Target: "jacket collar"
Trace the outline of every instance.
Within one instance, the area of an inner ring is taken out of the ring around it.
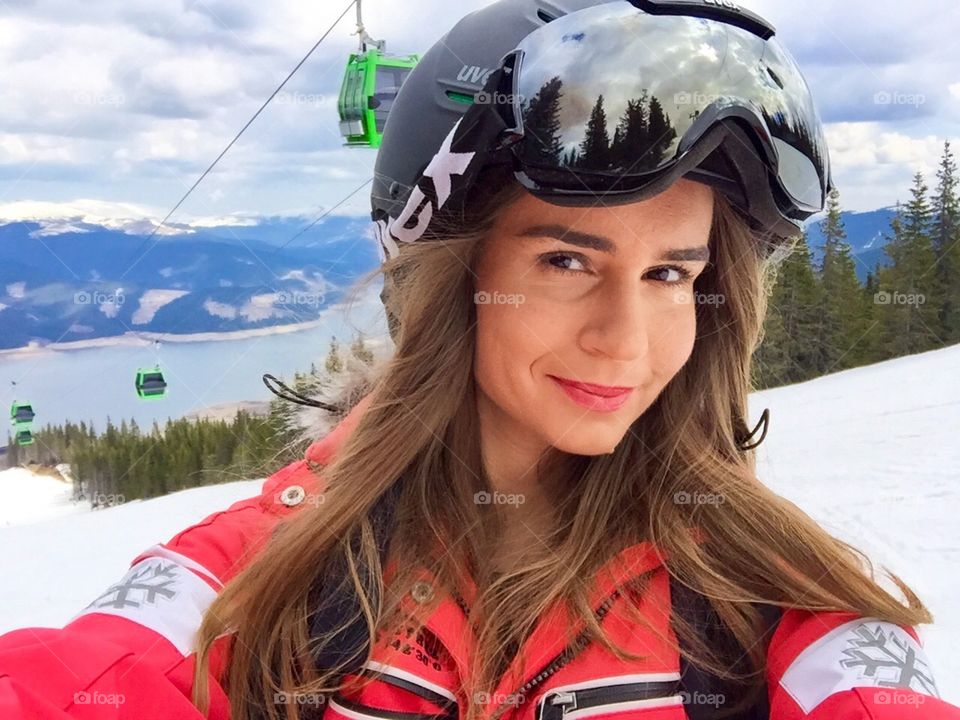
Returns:
[[[461,605],[453,595],[439,588],[432,573],[424,567],[416,569],[414,585],[404,598],[409,609],[415,608],[426,590],[431,598],[436,591],[443,593],[431,615],[425,619],[425,626],[439,639],[455,661],[463,678],[469,670],[469,659],[477,641],[475,632]],[[585,627],[582,618],[574,617],[564,603],[554,603],[538,622],[534,630],[525,641],[503,677],[497,690],[498,696],[506,697],[516,692],[518,687],[510,687],[518,676],[520,659],[523,659],[528,675],[535,672],[564,650],[570,636],[578,633]],[[596,609],[619,588],[629,581],[663,565],[665,555],[657,550],[648,540],[623,549],[593,573],[589,594],[591,606]],[[477,589],[472,578],[466,577],[461,580],[463,598],[468,608],[475,602]],[[385,568],[384,579],[388,583],[396,576],[396,562],[389,562]]]

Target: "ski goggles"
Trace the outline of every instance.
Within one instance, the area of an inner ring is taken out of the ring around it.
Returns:
[[[761,18],[724,0],[615,0],[567,14],[531,32],[506,56],[452,130],[423,175],[433,182],[423,183],[411,199],[415,206],[430,194],[438,211],[448,198],[469,187],[480,167],[497,162],[513,163],[515,177],[531,193],[557,205],[620,204],[654,196],[682,175],[719,188],[746,217],[752,227],[784,239],[801,233],[804,219],[822,210],[832,186],[824,131],[807,84],[790,54],[774,37],[774,29]],[[426,225],[421,221],[410,227],[410,212],[388,225],[396,239],[414,240]]]

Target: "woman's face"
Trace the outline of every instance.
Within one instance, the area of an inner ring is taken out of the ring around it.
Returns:
[[[475,371],[481,427],[517,447],[541,453],[548,445],[570,453],[588,455],[611,453],[634,421],[650,406],[691,355],[696,331],[693,280],[707,267],[709,235],[713,211],[713,192],[708,186],[681,178],[665,191],[648,200],[620,206],[560,207],[526,194],[499,216],[480,258],[476,280],[477,338]],[[571,387],[562,380],[612,387],[628,390],[606,399]]]

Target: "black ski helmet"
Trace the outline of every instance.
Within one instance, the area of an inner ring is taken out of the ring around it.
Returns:
[[[615,204],[658,194],[682,175],[718,187],[752,228],[763,231],[766,252],[802,230],[802,222],[821,209],[833,186],[822,127],[806,83],[786,49],[776,43],[774,26],[745,9],[708,0],[500,0],[463,18],[438,41],[408,75],[391,108],[376,161],[371,194],[371,218],[376,223],[380,250],[391,255],[398,251],[397,241],[412,242],[429,225],[430,205],[422,205],[429,192],[438,211],[450,196],[452,175],[465,175],[457,182],[459,202],[468,197],[471,176],[485,163],[471,160],[475,149],[489,148],[490,134],[510,125],[472,122],[459,128],[464,115],[478,120],[486,115],[470,112],[479,91],[494,92],[511,70],[508,59],[519,46],[535,39],[571,30],[564,15],[606,19],[614,28],[631,5],[643,18],[666,14],[712,18],[747,29],[749,50],[757,50],[757,63],[746,52],[738,64],[730,63],[730,71],[743,100],[711,104],[691,113],[678,113],[691,131],[681,137],[677,162],[662,167],[644,186],[636,184],[618,197],[600,191]],[[543,185],[522,181],[531,177],[521,153],[521,182],[548,201],[564,206],[572,196],[549,178]],[[396,339],[397,326],[386,299],[393,278],[385,277],[382,295],[392,336]],[[581,42],[584,32],[570,32],[543,42],[548,50],[567,40]],[[595,47],[587,59],[612,57],[619,44]],[[700,38],[701,25],[689,22],[677,25],[685,37]],[[722,35],[715,50],[727,68],[725,43],[733,44],[732,36]],[[557,157],[546,162],[550,171],[556,169],[574,161]],[[598,81],[605,78],[609,65],[594,69]],[[751,136],[765,129],[763,149]],[[597,191],[577,178],[592,198]],[[418,187],[426,175],[431,177],[426,187]],[[515,86],[509,97],[522,97]],[[584,196],[583,188],[576,186],[573,193]],[[745,118],[749,133],[739,124]],[[695,96],[713,97],[710,91]],[[805,190],[814,187],[813,199]]]

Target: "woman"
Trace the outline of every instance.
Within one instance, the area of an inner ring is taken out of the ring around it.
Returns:
[[[721,4],[671,9],[663,3],[503,0],[465,18],[426,55],[396,98],[378,158],[373,207],[383,254],[384,298],[397,349],[368,394],[306,457],[268,479],[261,497],[241,502],[137,557],[129,573],[61,631],[17,631],[0,640],[0,698],[10,705],[5,717],[84,717],[405,719],[700,718],[960,718],[960,709],[941,701],[913,626],[933,620],[917,596],[892,574],[902,599],[878,584],[863,557],[757,481],[745,419],[751,357],[760,337],[770,259],[831,190],[825,142],[804,82],[761,18]],[[476,103],[458,106],[451,89],[485,78]],[[610,139],[604,108],[623,118]]]

